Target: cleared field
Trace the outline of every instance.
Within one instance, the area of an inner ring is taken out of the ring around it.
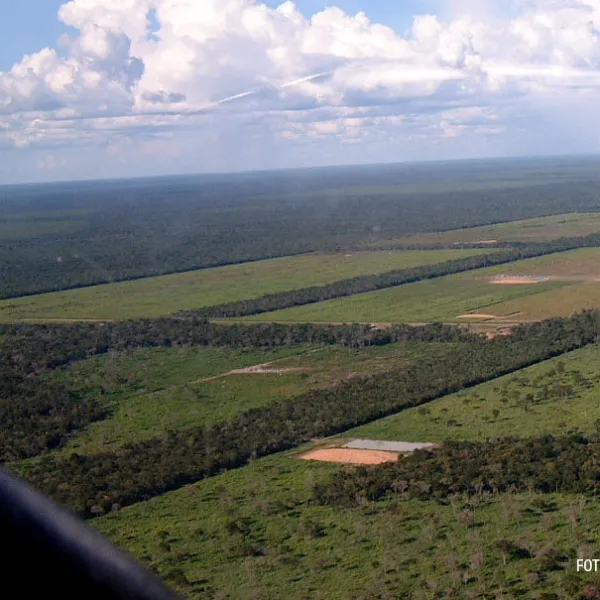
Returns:
[[[589,283],[572,285],[522,298],[501,303],[493,307],[496,317],[517,318],[525,318],[533,320],[541,320],[557,316],[568,316],[584,309],[592,309],[600,307],[600,283]]]
[[[600,306],[600,249],[591,248],[550,255],[412,284],[249,317],[249,321],[328,322],[419,322],[436,321],[453,322],[496,321],[500,323],[533,320],[555,316],[567,316],[576,311]],[[533,278],[528,283],[524,278]],[[497,285],[501,281],[506,285]]]
[[[319,348],[309,346],[286,348],[270,351],[238,351],[208,348],[142,349],[120,354],[111,354],[93,358],[52,374],[83,395],[102,398],[112,412],[107,419],[91,424],[59,452],[93,453],[114,448],[126,443],[160,436],[169,431],[228,421],[242,411],[267,404],[275,400],[292,397],[310,389],[330,386],[348,377],[388,370],[435,352],[445,352],[450,346],[446,344],[394,344],[358,350],[333,347]],[[249,368],[258,365],[263,368]]]
[[[568,285],[563,282],[550,282],[540,283],[533,286],[503,286],[491,285],[488,281],[468,280],[457,280],[455,276],[451,276],[363,294],[272,312],[245,318],[244,321],[307,322],[349,322],[398,323],[405,322],[460,321],[459,316],[472,312],[483,313],[492,315],[491,306],[544,291],[549,291]]]
[[[582,248],[575,250],[553,254],[502,265],[492,267],[469,273],[463,273],[455,276],[459,279],[494,279],[498,277],[526,277],[567,281],[600,281],[600,248]]]
[[[583,504],[571,496],[526,494],[493,496],[483,502],[457,498],[449,503],[389,500],[351,508],[319,506],[310,501],[313,485],[341,467],[322,462],[297,460],[297,451],[258,460],[249,465],[92,521],[92,525],[154,569],[186,598],[289,599],[347,600],[361,598],[443,598],[443,591],[452,589],[454,598],[510,598],[525,597],[576,598],[586,582],[593,582],[593,574],[575,573],[574,560],[584,547],[593,550],[600,541],[600,513],[597,501],[589,499]],[[564,560],[567,569],[546,567],[542,560],[549,546]],[[506,557],[507,540],[532,551],[529,558]]]
[[[233,370],[250,366],[265,361],[276,361],[299,353],[311,351],[311,347],[286,348],[269,351],[241,351],[225,349],[187,347],[178,349],[157,348],[136,350],[123,353],[112,353],[95,357],[54,372],[49,377],[59,380],[81,395],[100,399],[111,413],[105,420],[93,423],[59,451],[100,451],[122,445],[128,442],[162,435],[169,429],[196,425],[200,422],[216,422],[243,410],[244,404],[254,391],[247,378],[243,398],[225,398],[223,391],[217,386],[205,384],[206,392],[191,383],[210,379]]]
[[[425,439],[433,441],[456,440],[479,441],[508,436],[531,437],[548,434],[559,436],[577,430],[590,434],[596,430],[596,422],[600,417],[600,404],[597,397],[600,392],[600,375],[598,368],[600,357],[600,345],[593,345],[456,394],[450,395],[419,408],[411,409],[345,433],[343,437],[350,436],[363,437],[383,440],[418,441]]]
[[[24,320],[81,319],[120,319],[164,316],[174,312],[256,297],[269,293],[291,290],[314,285],[319,285],[366,274],[375,274],[401,268],[411,268],[481,254],[483,250],[473,249],[457,250],[393,252],[381,251],[360,252],[347,254],[315,254],[262,261],[104,285],[0,301],[0,322],[7,322]]]
[[[434,244],[449,244],[520,241],[527,242],[535,242],[546,241],[563,237],[581,237],[600,232],[600,213],[572,213],[497,224],[493,225],[435,233],[419,234],[381,241],[368,245],[372,247],[385,247],[391,245],[405,245],[426,246]]]

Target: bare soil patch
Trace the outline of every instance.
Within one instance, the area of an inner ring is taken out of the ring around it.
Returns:
[[[494,245],[498,243],[498,240],[473,240],[475,241],[470,241],[454,242],[455,247],[456,246],[475,245]]]
[[[476,313],[473,313],[469,314],[460,315],[456,318],[465,319],[495,319],[499,318],[495,315],[491,314]]]
[[[304,460],[314,460],[326,462],[331,462],[347,464],[370,465],[382,464],[388,462],[394,462],[398,460],[399,456],[397,453],[391,452],[371,450],[363,450],[344,448],[328,448],[314,450],[299,457]]]
[[[491,283],[495,285],[528,285],[537,284],[540,280],[533,277],[523,276],[516,276],[512,277],[501,277],[491,280]]]

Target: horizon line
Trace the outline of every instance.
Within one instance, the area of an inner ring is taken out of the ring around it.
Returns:
[[[309,171],[395,166],[445,165],[450,164],[493,162],[508,162],[516,160],[527,160],[546,161],[557,160],[600,159],[600,153],[576,153],[574,154],[544,154],[497,156],[448,159],[413,160],[382,162],[351,163],[301,166],[278,167],[263,169],[247,169],[227,171],[215,171],[180,173],[156,175],[135,175],[128,177],[88,178],[74,179],[61,179],[11,183],[0,183],[0,189],[54,185],[65,185],[96,184],[143,181],[156,181],[166,179],[216,177],[236,176],[258,174],[273,174],[289,172],[304,172]]]

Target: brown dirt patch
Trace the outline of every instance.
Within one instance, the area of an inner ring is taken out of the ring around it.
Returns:
[[[487,339],[490,340],[494,339],[499,336],[503,337],[507,337],[512,335],[512,327],[505,327],[492,332],[487,332],[486,335]]]
[[[491,314],[475,313],[471,313],[473,314],[468,314],[460,315],[456,318],[465,319],[495,319],[499,318],[495,315]]]
[[[315,450],[301,456],[300,458],[304,460],[314,460],[347,464],[370,465],[382,464],[388,462],[394,462],[398,460],[399,456],[397,453],[384,451],[362,450],[343,448],[328,448]]]
[[[530,285],[535,284],[539,282],[539,280],[531,277],[503,277],[495,279],[490,282],[495,285]]]

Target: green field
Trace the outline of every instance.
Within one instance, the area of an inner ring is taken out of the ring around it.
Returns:
[[[105,516],[91,522],[105,535],[140,558],[187,598],[289,599],[424,598],[579,598],[586,582],[594,581],[593,574],[575,574],[574,557],[592,557],[600,538],[600,513],[596,500],[575,496],[531,493],[454,497],[444,503],[397,498],[350,508],[320,506],[311,501],[313,486],[344,466],[297,459],[313,444],[292,451],[254,461],[249,465]],[[597,344],[538,365],[345,433],[339,440],[355,437],[410,441],[481,440],[508,435],[521,437],[595,430],[595,420],[600,418],[598,363],[600,348]],[[330,362],[320,353],[287,358],[286,364]],[[519,555],[506,553],[506,547],[519,549]]]
[[[454,440],[479,441],[509,436],[532,437],[550,434],[564,434],[577,430],[589,435],[596,430],[596,421],[600,419],[600,375],[597,370],[600,359],[600,345],[593,345],[461,392],[447,396],[418,409],[411,409],[347,432],[343,437],[420,442]]]
[[[337,322],[412,323],[441,321],[445,322],[458,321],[460,315],[485,309],[486,313],[494,305],[544,291],[559,289],[567,284],[560,282],[539,283],[534,286],[500,286],[492,285],[484,281],[468,280],[457,281],[456,275],[432,280],[424,281],[388,289],[267,313],[245,318],[249,322]]]
[[[248,317],[246,321],[317,322],[426,322],[432,321],[467,322],[461,316],[470,313],[481,313],[499,317],[498,322],[535,320],[557,316],[567,316],[576,311],[600,306],[600,249],[590,248],[549,255],[426,281],[406,285]],[[530,276],[550,279],[524,285],[497,285],[492,282],[503,276]]]
[[[478,271],[477,275],[479,279],[487,279],[505,275],[540,277],[551,277],[561,280],[578,282],[579,281],[595,281],[600,280],[600,248],[581,248],[564,252],[551,254],[507,264],[499,265]],[[474,277],[475,273],[466,273],[455,276],[462,279]]]
[[[85,396],[99,398],[112,411],[108,418],[90,425],[59,452],[93,453],[113,449],[127,443],[164,435],[168,431],[208,425],[228,421],[241,412],[280,399],[292,397],[310,389],[330,386],[353,376],[391,370],[427,354],[446,351],[448,344],[392,344],[361,350],[332,347],[297,346],[267,351],[243,351],[209,348],[155,348],[97,356],[53,373],[52,377],[68,384],[70,388]],[[265,368],[273,370],[263,373],[229,373],[234,370],[273,362]]]
[[[313,505],[310,494],[315,483],[341,467],[329,464],[297,460],[294,452],[255,461],[255,463],[92,521],[101,532],[137,556],[186,597],[197,598],[354,600],[358,598],[574,598],[591,576],[573,574],[573,556],[590,555],[600,541],[600,514],[596,503],[569,496],[525,494],[496,496],[482,500],[457,498],[444,505],[435,502],[385,501],[348,509]],[[499,544],[506,539],[531,552],[530,558],[506,557]],[[543,559],[553,547],[567,571]]]
[[[600,232],[600,213],[572,213],[497,224],[493,225],[433,233],[425,233],[379,241],[368,245],[374,248],[386,247],[392,245],[403,245],[426,246],[437,244],[459,244],[496,241],[501,242],[519,241],[526,242],[541,242],[566,237],[581,237]]]
[[[529,255],[567,246],[548,242],[600,233],[599,159],[518,160],[334,168],[17,187],[0,187],[0,323],[32,323],[31,327],[4,327],[0,341],[0,465],[76,513],[155,572],[186,599],[221,600],[600,600],[600,573],[576,573],[575,558],[600,558],[600,312],[522,328],[510,338],[514,325],[600,307],[600,248],[583,248],[251,316],[207,324],[179,313],[288,291],[292,294],[214,311],[213,315],[242,314],[389,284],[385,276],[299,293],[304,288],[501,252],[513,241]],[[301,459],[312,449],[339,447],[352,439],[438,443],[438,448],[378,469]],[[375,323],[382,327],[301,328],[236,327],[237,322]],[[444,327],[386,329],[388,323],[471,325],[473,331],[508,337],[489,341]],[[430,339],[442,342],[385,343],[392,339]],[[543,361],[494,380],[491,376]],[[91,326],[77,321],[111,321]]]
[[[314,254],[255,262],[138,280],[0,301],[0,322],[35,320],[119,319],[164,316],[175,312],[260,296],[265,294],[324,284],[361,275],[380,273],[396,269],[417,267],[480,254],[482,250],[457,250],[393,252],[380,251],[330,254]]]

